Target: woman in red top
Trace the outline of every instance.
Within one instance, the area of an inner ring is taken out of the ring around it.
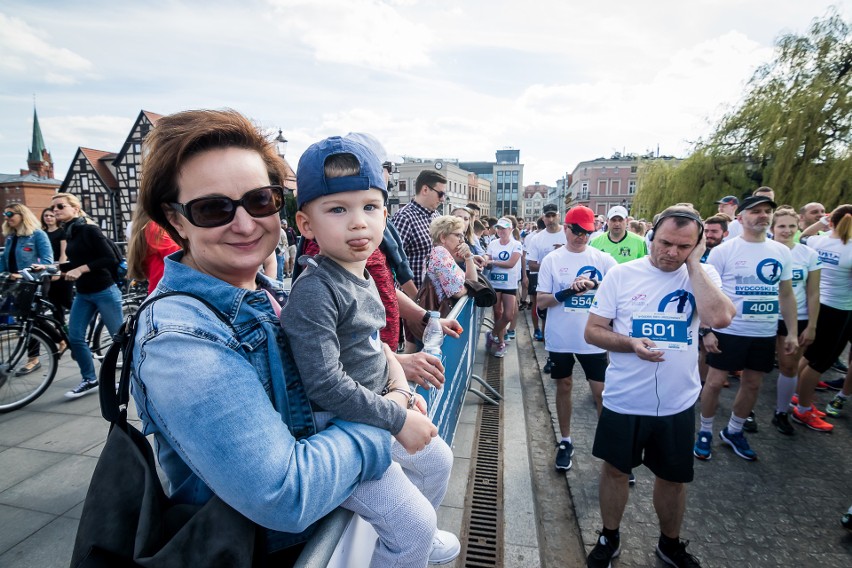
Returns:
[[[149,294],[154,290],[162,277],[164,272],[164,260],[166,256],[180,249],[164,229],[151,220],[142,212],[141,208],[137,208],[131,229],[131,236],[128,246],[128,277],[139,280],[147,280]]]

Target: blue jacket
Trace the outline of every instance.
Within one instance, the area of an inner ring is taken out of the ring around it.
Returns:
[[[359,482],[380,478],[391,462],[390,433],[370,426],[338,420],[328,429],[300,440],[293,436],[313,432],[313,419],[298,376],[283,363],[278,346],[283,332],[267,295],[262,289],[254,291],[237,288],[180,263],[182,250],[166,258],[164,276],[153,294],[174,290],[195,293],[217,307],[233,325],[233,330],[196,299],[184,296],[168,297],[149,305],[140,316],[132,360],[133,394],[145,435],[154,434],[158,460],[168,479],[170,497],[179,503],[205,503],[214,493],[260,526],[288,533],[301,533],[347,498]],[[273,281],[259,275],[259,284],[272,289]],[[293,535],[278,535],[277,542],[294,542]],[[269,535],[270,550],[277,549],[275,535]]]
[[[48,236],[44,231],[37,229],[31,236],[17,236],[16,255],[16,263],[19,270],[27,268],[33,264],[54,264],[52,248]],[[11,252],[12,235],[8,235],[5,240],[4,249],[2,256],[0,256],[0,272],[5,272],[9,271],[9,267],[8,258]]]

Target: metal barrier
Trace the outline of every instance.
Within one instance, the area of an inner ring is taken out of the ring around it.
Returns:
[[[483,381],[472,374],[482,318],[482,309],[475,306],[471,299],[465,296],[454,307],[448,316],[457,320],[464,330],[458,339],[446,337],[442,346],[442,362],[445,368],[445,383],[442,389],[416,389],[429,402],[429,417],[438,428],[439,435],[451,446],[466,394],[470,387],[471,380]],[[313,537],[306,545],[295,566],[299,568],[341,568],[369,565],[377,535],[370,525],[352,512],[338,508],[321,521]],[[476,390],[471,390],[490,403],[498,403]]]

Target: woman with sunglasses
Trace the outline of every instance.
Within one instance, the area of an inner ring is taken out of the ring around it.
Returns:
[[[99,313],[110,334],[116,334],[122,322],[121,294],[114,280],[110,269],[116,264],[117,260],[110,245],[98,226],[84,212],[80,201],[76,196],[68,193],[56,193],[52,199],[52,207],[56,220],[62,224],[65,235],[65,261],[58,264],[65,280],[74,284],[76,289],[69,316],[68,334],[71,353],[78,365],[81,373],[81,382],[77,387],[65,393],[66,398],[74,399],[96,391],[98,386],[92,354],[86,339],[87,328],[95,314]]]
[[[465,279],[477,280],[477,266],[471,261],[473,256],[472,252],[465,240],[464,230],[464,220],[454,215],[436,217],[430,224],[430,234],[434,245],[427,260],[426,269],[426,276],[437,292],[438,300],[442,301],[446,298],[460,298],[466,295]],[[460,268],[459,263],[464,263],[465,269]],[[428,285],[425,277],[423,285]]]
[[[304,540],[303,532],[346,499],[359,482],[380,478],[390,463],[390,435],[374,427],[341,421],[315,435],[310,407],[293,366],[285,368],[279,346],[284,339],[278,316],[285,296],[275,281],[258,272],[258,268],[275,249],[280,233],[278,213],[283,205],[284,164],[269,141],[248,119],[234,111],[186,111],[161,118],[147,138],[138,206],[183,249],[166,258],[164,275],[152,296],[172,290],[205,298],[220,314],[188,295],[172,295],[150,303],[140,315],[131,364],[133,394],[145,434],[155,436],[159,464],[168,480],[170,497],[176,503],[203,504],[214,494],[266,530],[267,553],[287,556],[286,547]]]
[[[6,206],[3,215],[2,233],[5,237],[4,250],[0,260],[0,272],[10,272],[12,278],[19,278],[18,271],[36,264],[51,264],[53,260],[53,254],[47,234],[39,228],[39,223],[38,219],[29,208],[22,204],[14,203]]]

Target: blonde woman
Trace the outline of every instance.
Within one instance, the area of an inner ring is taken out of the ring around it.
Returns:
[[[0,257],[0,272],[11,272],[13,278],[18,278],[17,272],[34,264],[52,264],[54,259],[51,245],[47,234],[42,230],[38,219],[29,208],[22,204],[15,203],[6,206],[4,212],[2,230],[5,240],[3,253]]]
[[[464,284],[466,279],[477,280],[476,266],[472,261],[473,254],[465,241],[464,228],[464,221],[457,216],[449,215],[436,217],[431,223],[429,230],[434,245],[427,260],[425,273],[435,287],[440,302],[446,297],[461,298],[467,293]],[[460,268],[459,263],[464,263],[465,269]]]
[[[99,312],[110,334],[116,334],[122,321],[121,295],[109,269],[119,262],[99,227],[87,218],[77,197],[67,193],[58,193],[52,197],[52,208],[57,221],[63,224],[66,241],[65,253],[67,261],[59,264],[66,281],[75,283],[77,292],[70,310],[68,335],[71,352],[80,369],[82,379],[79,385],[65,394],[66,398],[77,398],[97,390],[98,385],[92,355],[86,340],[86,329],[95,313]]]

